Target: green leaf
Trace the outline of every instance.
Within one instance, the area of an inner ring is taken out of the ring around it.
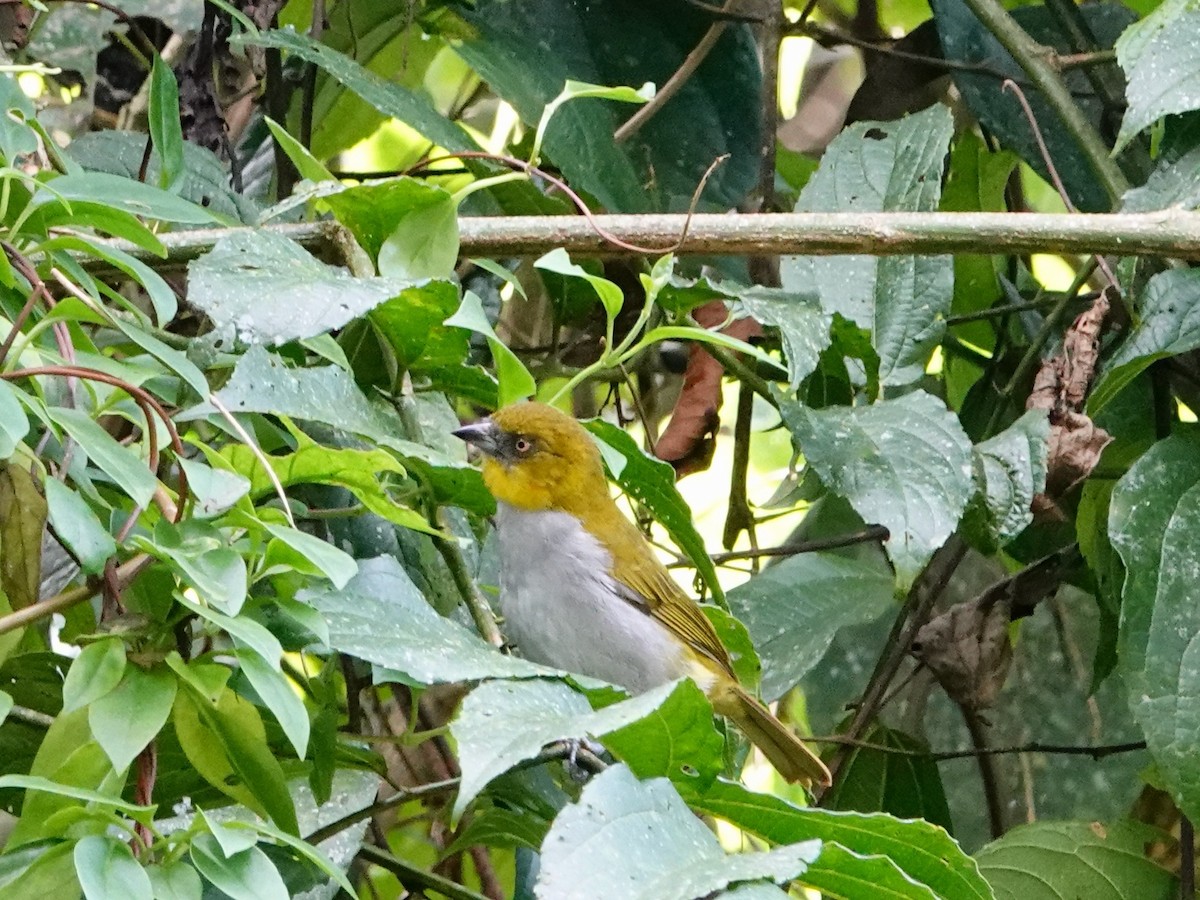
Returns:
[[[511,677],[532,677],[563,674],[514,657],[502,655],[468,629],[434,612],[399,563],[391,556],[359,561],[359,572],[343,590],[308,589],[300,593],[297,598],[315,607],[328,621],[332,648],[391,670],[419,685]]]
[[[869,747],[853,747],[846,755],[837,784],[822,799],[822,805],[830,809],[863,812],[880,811],[905,819],[922,819],[951,831],[950,813],[937,763],[928,756],[929,748],[921,742],[895,729],[877,725],[863,737],[869,743],[895,749],[896,753]]]
[[[769,567],[728,593],[731,610],[747,627],[763,665],[761,691],[765,700],[775,700],[793,687],[822,657],[839,629],[845,626],[872,621],[893,605],[893,575],[881,561],[816,552],[795,555]]]
[[[599,418],[583,424],[609,452],[603,454],[611,475],[623,489],[648,509],[697,568],[717,603],[724,603],[724,593],[702,538],[693,522],[691,511],[675,484],[675,472],[671,465],[644,453],[633,438],[622,429]]]
[[[1087,404],[1088,413],[1093,416],[1106,406],[1116,395],[1155,361],[1200,348],[1200,272],[1190,269],[1170,269],[1153,276],[1147,284],[1138,304],[1138,316],[1132,329],[1105,364]]]
[[[325,423],[337,429],[361,436],[370,442],[396,451],[404,461],[407,469],[431,486],[438,503],[458,505],[474,511],[489,512],[495,508],[477,470],[467,465],[464,457],[454,458],[425,446],[397,437],[404,434],[403,423],[392,408],[368,400],[349,373],[335,366],[301,369],[289,369],[279,357],[255,346],[240,359],[230,380],[217,396],[231,411],[266,413]],[[202,404],[178,415],[180,421],[216,414],[216,408]]]
[[[41,578],[41,551],[46,518],[46,504],[30,474],[28,466],[10,462],[0,463],[0,548],[4,549],[0,557],[0,604],[11,607],[9,611],[26,607],[38,601]],[[9,646],[0,638],[0,662],[7,654]]]
[[[741,309],[764,325],[773,326],[779,329],[787,362],[790,387],[793,391],[816,369],[821,353],[831,344],[832,315],[822,309],[817,295],[810,291],[791,291],[754,286],[737,290],[736,297]]]
[[[445,189],[421,179],[401,176],[375,180],[350,186],[321,200],[329,207],[337,220],[351,231],[357,241],[372,259],[377,258],[385,241],[395,234],[406,219],[418,219],[430,210],[443,205],[451,198]],[[453,237],[456,248],[458,240],[456,226]]]
[[[187,476],[189,492],[193,499],[192,515],[200,519],[213,518],[228,510],[251,490],[251,481],[239,474],[221,469],[215,469],[195,459],[179,458],[178,462]],[[239,443],[227,445],[227,450],[243,450],[257,461],[257,455],[247,446]]]
[[[674,780],[711,782],[723,764],[723,739],[713,726],[711,706],[695,683],[687,679],[664,685],[633,698],[593,711],[585,697],[559,681],[487,681],[468,695],[450,728],[458,747],[462,778],[452,815],[456,821],[488,783],[521,762],[536,757],[543,747],[555,741],[590,737],[602,740],[614,732],[611,749],[640,777],[666,776]]]
[[[1076,207],[1085,212],[1110,212],[1113,203],[1084,152],[1056,108],[1029,80],[1024,70],[983,22],[961,0],[931,0],[930,4],[944,58],[957,64],[951,71],[952,79],[975,118],[1003,147],[1014,151],[1045,180],[1051,181],[1045,159],[1051,159]],[[1077,53],[1076,39],[1055,10],[1041,3],[1011,10],[1010,14],[1035,43],[1063,54]],[[1088,3],[1080,6],[1076,27],[1084,29],[1096,50],[1110,49],[1121,32],[1137,18],[1126,3]],[[1110,135],[1113,121],[1106,101],[1098,94],[1094,74],[1078,69],[1060,74],[1078,110],[1100,134]],[[1016,95],[1003,87],[1005,79],[1015,80],[1022,88],[1040,132],[1038,140]]]
[[[309,561],[339,589],[345,586],[357,572],[357,565],[354,559],[342,550],[321,539],[290,527],[266,523],[265,528],[276,538],[289,546]]]
[[[1035,496],[1045,490],[1050,427],[1045,410],[1029,410],[1004,431],[974,447],[975,475],[978,491],[967,511],[964,528],[982,552],[993,552],[1020,534],[1033,520],[1031,505]]]
[[[266,822],[258,821],[240,821],[235,819],[228,823],[227,830],[245,829],[255,833],[271,837],[302,855],[327,874],[351,896],[356,893],[347,878],[344,869],[354,860],[351,855],[345,856],[346,862],[339,868],[317,847]],[[362,808],[361,803],[354,807],[355,797],[351,795],[339,797],[338,801],[322,805],[336,811],[348,807],[354,811]],[[325,810],[320,808],[316,811],[319,816]],[[369,782],[368,790],[373,791],[373,787]]]
[[[831,256],[823,257],[787,257],[781,262],[783,288],[797,292],[816,291],[827,314],[839,313],[870,332],[881,362],[880,379],[884,385],[909,384],[922,376],[931,353],[941,340],[953,295],[953,263],[949,256]],[[935,106],[895,122],[859,122],[842,131],[825,152],[820,167],[801,193],[796,212],[823,212],[936,211],[939,204],[943,163],[953,131],[953,119],[945,106]]]
[[[319,261],[298,244],[274,232],[246,229],[221,237],[210,252],[189,264],[189,301],[208,315],[220,335],[250,343],[280,344],[333,330],[364,314],[412,285],[411,279],[397,277],[375,278],[355,277]]]
[[[89,723],[94,736],[112,762],[116,771],[125,771],[136,757],[158,733],[169,718],[177,689],[177,682],[173,673],[164,667],[146,670],[136,665],[130,665],[125,668],[121,681],[115,688],[89,704]]]
[[[590,98],[612,100],[625,103],[644,104],[655,96],[655,86],[648,82],[638,89],[627,86],[608,87],[579,81],[567,80],[561,92],[545,106],[536,130],[530,157],[535,164],[539,161],[540,151],[544,138],[546,129],[558,108],[564,103],[573,99]],[[610,313],[610,317],[616,313]]]
[[[1167,0],[1145,19],[1130,26],[1115,43],[1117,57],[1128,78],[1126,97],[1128,105],[1114,149],[1120,151],[1139,133],[1164,116],[1200,109],[1200,62],[1196,52],[1196,42],[1200,34],[1200,11],[1191,0]]]
[[[715,836],[688,808],[667,779],[639,782],[625,766],[616,764],[597,776],[584,788],[579,803],[566,807],[556,818],[542,846],[536,894],[547,897],[573,896],[581,884],[587,884],[590,896],[679,900],[707,896],[738,882],[765,880],[786,883],[800,876],[819,858],[821,842],[807,841],[762,852],[726,854]]]
[[[174,600],[187,609],[217,626],[242,644],[251,648],[270,663],[277,664],[283,652],[280,642],[266,627],[248,616],[232,616],[223,614],[212,608],[192,601],[186,594],[177,592]]]
[[[44,484],[49,520],[58,538],[72,553],[79,562],[83,571],[92,574],[99,574],[103,569],[108,559],[116,554],[116,544],[114,538],[79,492],[73,490],[54,478],[47,478]]]
[[[684,792],[691,808],[725,820],[750,833],[771,842],[783,844],[816,839],[823,842],[823,853],[811,869],[799,878],[800,882],[817,890],[828,890],[845,882],[871,882],[876,875],[892,880],[887,868],[897,868],[909,882],[944,900],[991,900],[993,894],[974,862],[942,828],[922,820],[905,821],[882,813],[840,812],[811,807],[802,809],[777,796],[752,792],[742,785],[720,779],[698,797]],[[842,847],[849,855],[827,859],[825,853],[832,846]],[[870,891],[852,891],[834,896],[874,896]],[[890,861],[891,865],[880,872],[879,860]],[[909,896],[923,897],[929,894],[916,892]]]
[[[1109,536],[1127,570],[1122,599],[1118,670],[1128,687],[1131,708],[1143,731],[1161,777],[1185,814],[1200,815],[1200,764],[1188,735],[1200,726],[1200,671],[1192,664],[1193,644],[1200,635],[1200,584],[1192,574],[1200,564],[1200,434],[1192,428],[1157,443],[1134,464],[1113,490],[1109,512]]]
[[[126,802],[116,797],[93,790],[79,787],[35,775],[8,774],[0,777],[0,789],[16,788],[31,791],[39,791],[55,795],[98,804],[126,814],[137,821],[148,824],[152,819],[156,806],[142,806]]]
[[[49,187],[38,192],[30,202],[35,207],[42,203],[81,201],[96,203],[117,208],[138,216],[183,224],[210,226],[217,222],[212,213],[200,206],[160,189],[133,179],[102,172],[93,171],[58,176],[50,182]]]
[[[1,726],[14,706],[14,699],[10,694],[4,691],[0,691],[0,724]]]
[[[237,652],[240,667],[259,697],[275,717],[294,748],[298,757],[304,759],[307,751],[310,729],[310,721],[305,705],[286,676],[277,668],[278,662],[270,663],[252,650],[242,649]]]
[[[180,744],[192,765],[214,787],[262,815],[269,817],[281,828],[293,834],[299,831],[294,805],[278,760],[272,755],[261,718],[254,706],[231,691],[226,689],[214,704],[189,689],[177,692],[174,708],[174,724]],[[199,865],[202,874],[209,874]]]
[[[429,278],[446,279],[453,277],[459,249],[458,204],[455,198],[440,188],[435,188],[427,203],[396,215],[390,232],[378,250],[378,267],[381,275],[416,280]]]
[[[619,313],[624,303],[624,294],[619,286],[605,278],[591,274],[577,264],[572,263],[566,251],[560,247],[545,254],[533,263],[536,268],[561,275],[581,279],[592,287],[604,307],[608,321],[612,322]]]
[[[296,168],[301,177],[315,183],[336,180],[326,167],[299,141],[295,138],[281,125],[269,117],[264,117],[264,121],[276,142]]]
[[[17,399],[17,391],[6,381],[0,380],[0,461],[10,458],[18,445],[23,440],[29,429],[29,424],[23,407]]]
[[[866,523],[880,523],[890,530],[890,539],[884,544],[897,570],[898,590],[907,590],[934,552],[953,532],[973,492],[971,446],[956,417],[939,400],[921,390],[902,397],[862,407],[815,410],[787,402],[782,407],[783,416],[806,460],[832,492],[846,498]]]
[[[1200,205],[1200,144],[1196,141],[1200,133],[1200,121],[1190,116],[1184,118],[1182,127],[1175,129],[1169,119],[1165,137],[1157,153],[1155,167],[1143,185],[1133,188],[1122,197],[1121,212],[1146,212],[1171,209],[1194,210]]]
[[[63,684],[63,712],[70,712],[84,707],[112,691],[121,681],[126,665],[125,644],[118,638],[109,637],[86,645],[71,665]]]
[[[320,67],[340,83],[357,94],[387,117],[398,119],[437,145],[451,151],[478,149],[464,130],[437,112],[427,99],[366,69],[342,53],[305,35],[289,30],[270,30],[257,33],[235,35],[230,42],[237,46],[252,45],[283,50]]]
[[[201,880],[195,869],[184,861],[177,861],[148,866],[146,870],[151,882],[155,900],[201,900],[203,891]]]
[[[202,600],[231,615],[237,615],[248,596],[248,575],[244,558],[228,544],[226,535],[216,527],[197,519],[185,519],[177,525],[161,518],[155,525],[153,540],[141,535],[134,540],[137,546],[163,560],[188,584],[193,587]]]
[[[139,506],[144,507],[148,505],[158,485],[155,475],[133,451],[123,446],[88,416],[79,410],[62,407],[47,407],[47,413],[51,420],[60,426],[76,441],[92,463],[112,479]]]
[[[154,900],[150,877],[134,857],[128,845],[113,838],[88,835],[77,842],[73,852],[76,871],[86,900]]]
[[[471,291],[466,291],[461,305],[456,313],[445,321],[445,325],[468,329],[486,337],[494,359],[499,387],[498,403],[501,407],[532,396],[536,393],[536,383],[524,364],[496,335],[483,310],[481,299]]]
[[[996,900],[1074,900],[1083,896],[1091,900],[1167,900],[1176,896],[1177,878],[1145,856],[1145,845],[1162,837],[1158,831],[1138,822],[1125,821],[1106,824],[1094,822],[1040,822],[1018,826],[986,846],[976,854],[981,872],[994,889]]]
[[[180,114],[178,85],[173,73],[160,55],[155,53],[151,70],[149,104],[149,128],[152,140],[161,162],[160,187],[170,190],[182,174],[185,166]]]
[[[543,154],[554,161],[574,188],[591,195],[612,212],[684,211],[713,160],[728,153],[731,157],[710,176],[699,202],[702,211],[735,207],[758,180],[761,120],[758,102],[763,78],[750,26],[728,21],[711,51],[657,114],[624,142],[614,142],[613,134],[635,108],[606,98],[574,100],[558,109],[545,131]],[[663,84],[681,67],[713,23],[711,12],[688,5],[594,3],[565,5],[557,0],[523,0],[519,3],[485,0],[469,6],[455,5],[455,13],[467,21],[454,47],[497,95],[510,103],[531,129],[571,81],[602,85]]]
[[[274,863],[257,847],[252,847],[226,858],[216,841],[211,835],[201,834],[194,839],[191,846],[191,859],[197,870],[214,886],[234,900],[288,900],[290,894]]]
[[[43,243],[40,248],[45,252],[61,250],[72,251],[103,260],[144,287],[150,299],[158,325],[164,327],[175,317],[178,307],[178,302],[173,290],[159,274],[140,260],[109,242],[88,239],[77,235],[63,234]]]

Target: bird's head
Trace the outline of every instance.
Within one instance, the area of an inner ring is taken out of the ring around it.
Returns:
[[[486,486],[497,500],[525,510],[562,510],[576,513],[609,496],[600,453],[589,433],[573,418],[551,406],[534,402],[521,402],[501,409],[488,418],[454,431],[456,436],[479,449],[483,455],[482,472]]]

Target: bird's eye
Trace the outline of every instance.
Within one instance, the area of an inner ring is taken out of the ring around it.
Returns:
[[[529,452],[532,448],[532,444],[530,440],[522,437],[517,439],[515,443],[515,448],[518,453],[525,454]]]

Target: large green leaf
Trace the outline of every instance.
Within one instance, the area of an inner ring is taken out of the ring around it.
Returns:
[[[600,418],[583,424],[603,445],[605,461],[614,480],[637,501],[646,507],[693,563],[714,597],[720,602],[725,597],[702,537],[693,523],[691,511],[677,489],[675,471],[671,465],[646,454],[628,432]]]
[[[910,883],[925,887],[933,896],[947,900],[990,900],[992,893],[974,862],[942,828],[922,820],[905,821],[882,813],[837,812],[823,809],[798,807],[774,795],[754,793],[738,783],[720,780],[699,796],[686,795],[691,808],[724,819],[761,838],[782,844],[815,839],[845,848],[855,860],[828,867],[824,854],[800,881],[820,891],[856,875],[867,882],[874,877],[880,860],[889,861]],[[853,892],[835,896],[873,896],[870,892]],[[919,892],[909,896],[928,896]]]
[[[220,239],[210,252],[189,264],[189,300],[212,320],[219,335],[251,343],[280,344],[337,329],[413,285],[406,277],[355,277],[321,262],[293,241],[274,232],[258,230],[239,230]]]
[[[408,680],[416,684],[433,684],[494,678],[556,675],[560,673],[514,657],[502,655],[462,625],[441,616],[431,608],[399,563],[392,557],[386,556],[359,562],[359,573],[341,590],[308,589],[298,597],[315,608],[328,620],[331,647],[392,671],[389,680]]]
[[[1109,537],[1122,559],[1127,573],[1122,596],[1119,668],[1128,688],[1131,707],[1142,729],[1161,776],[1185,814],[1200,815],[1200,765],[1191,736],[1200,728],[1200,673],[1193,661],[1193,646],[1200,635],[1200,583],[1193,575],[1200,565],[1200,432],[1192,429],[1158,443],[1132,466],[1113,491],[1109,512]]]
[[[1143,130],[1164,116],[1200,109],[1200,55],[1195,50],[1200,37],[1200,11],[1192,0],[1168,0],[1149,16],[1129,27],[1115,43],[1117,57],[1128,78],[1126,93],[1128,105],[1117,142],[1118,150]]]
[[[922,376],[929,356],[940,341],[953,297],[953,264],[949,256],[830,256],[785,258],[780,269],[784,287],[795,292],[816,291],[826,313],[838,313],[871,332],[872,341],[880,359],[880,380],[885,384],[907,384]],[[943,165],[954,126],[948,109],[937,104],[926,111],[892,123],[862,122],[845,129],[829,146],[816,173],[806,185],[795,208],[797,212],[937,211]]]
[[[1074,900],[1085,897],[1089,900],[1167,900],[1176,896],[1176,877],[1145,856],[1145,845],[1163,836],[1145,824],[1129,821],[1109,823],[1059,821],[1020,825],[976,853],[981,872],[994,889],[997,900]]]
[[[85,706],[109,693],[120,683],[126,666],[125,644],[118,638],[108,637],[86,645],[71,664],[62,687],[63,712],[70,712]]]
[[[778,847],[768,851],[726,854],[717,839],[686,806],[669,781],[660,778],[640,783],[626,766],[616,764],[592,780],[583,791],[579,803],[566,807],[556,818],[542,846],[537,894],[546,897],[621,897],[630,900],[688,900],[709,895],[740,882],[767,880],[786,884],[801,875],[820,857],[821,843],[815,840]]]
[[[782,405],[783,416],[806,460],[832,492],[845,497],[866,522],[883,524],[891,533],[885,546],[896,568],[899,589],[906,590],[938,547],[953,533],[973,491],[971,446],[956,417],[936,398],[919,390],[903,397],[863,407],[838,407],[816,410],[790,403]]]
[[[1138,316],[1132,329],[1105,364],[1100,377],[1088,401],[1088,410],[1093,416],[1102,409],[1124,388],[1155,361],[1200,348],[1200,270],[1186,269],[1167,269],[1153,276],[1147,284],[1138,304]]]
[[[557,110],[545,135],[544,149],[572,185],[591,194],[613,212],[679,211],[686,209],[707,168],[720,156],[731,156],[709,179],[702,197],[702,208],[723,210],[737,205],[758,178],[761,125],[758,99],[761,80],[757,52],[749,26],[732,23],[677,94],[625,143],[614,143],[613,131],[638,108],[600,99],[573,100]],[[680,67],[713,22],[710,12],[685,4],[668,5],[617,0],[565,5],[555,0],[525,0],[519,3],[483,0],[470,8],[456,8],[469,25],[457,51],[482,75],[494,92],[512,104],[525,122],[534,125],[569,80],[614,86],[639,86],[649,81],[661,86]]]
[[[197,870],[214,886],[234,900],[288,900],[290,894],[276,866],[262,850],[255,846],[226,857],[214,837],[202,834],[195,838],[191,847],[191,859]]]
[[[713,726],[711,708],[698,687],[690,679],[664,685],[640,696],[593,711],[585,697],[559,681],[533,680],[523,682],[490,681],[475,689],[464,701],[459,714],[450,727],[457,744],[463,779],[452,812],[456,819],[489,782],[522,761],[535,757],[545,745],[560,740],[590,737],[600,740],[615,732],[612,748],[640,777],[665,776],[675,780],[710,782],[723,765],[723,739]]]
[[[48,189],[41,189],[30,202],[34,207],[46,203],[70,203],[77,200],[110,206],[138,216],[185,224],[211,226],[217,222],[214,215],[203,207],[175,195],[134,179],[99,171],[91,171],[65,175],[53,179],[48,185]]]
[[[336,366],[296,369],[288,368],[280,357],[271,354],[261,347],[254,347],[240,359],[229,382],[217,394],[218,399],[233,412],[254,412],[288,416],[303,420],[321,422],[397,452],[409,471],[428,481],[440,502],[462,506],[473,511],[488,512],[494,510],[494,504],[477,471],[466,464],[465,456],[456,458],[402,438],[405,426],[391,407],[369,400],[348,372]],[[181,421],[216,414],[216,409],[208,404],[201,404],[177,416]]]
[[[1006,149],[1011,149],[1044,178],[1049,179],[1045,156],[1050,156],[1075,206],[1086,212],[1108,212],[1113,204],[1086,156],[1056,110],[1030,80],[1021,66],[962,0],[930,0],[944,57],[962,65],[950,71],[956,84],[973,115]],[[1066,55],[1077,50],[1056,12],[1043,5],[1032,5],[1011,11],[1015,20],[1036,42]],[[1098,48],[1108,48],[1136,17],[1124,3],[1110,2],[1081,4],[1079,14]],[[1105,107],[1087,72],[1076,70],[1062,73],[1075,104],[1101,134],[1110,130]],[[1020,85],[1029,103],[1047,149],[1044,154],[1015,94],[1003,86],[1006,77]]]
[[[238,656],[240,669],[266,707],[272,712],[300,759],[305,758],[309,741],[310,729],[310,720],[303,701],[288,678],[279,669],[277,663],[266,660],[255,651],[248,649],[239,649]]]
[[[135,665],[126,665],[120,684],[89,704],[89,722],[93,735],[111,760],[115,771],[124,771],[158,733],[170,715],[177,688],[176,676],[164,666],[147,670]]]
[[[356,240],[373,259],[380,255],[381,247],[394,235],[405,220],[446,203],[450,196],[443,188],[410,176],[381,179],[350,186],[323,199],[336,218],[353,233]],[[457,250],[457,234],[455,229],[454,249]]]
[[[48,407],[47,412],[49,417],[77,442],[92,463],[123,489],[138,506],[146,507],[158,486],[157,477],[133,450],[123,446],[86,414],[78,410],[61,407]]]
[[[99,518],[79,492],[68,487],[56,479],[48,478],[44,483],[49,521],[62,544],[69,549],[78,561],[83,571],[93,575],[103,571],[106,561],[116,553],[116,543],[111,533],[104,527]]]
[[[1044,410],[1029,410],[1003,432],[973,447],[975,476],[978,491],[971,504],[964,522],[965,528],[983,552],[992,552],[1017,536],[1034,520],[1031,505],[1035,496],[1044,490],[1047,470],[1046,464],[1050,426]]]
[[[777,327],[780,332],[792,390],[796,390],[802,381],[816,369],[821,354],[831,343],[832,314],[821,307],[818,295],[811,291],[783,290],[754,286],[736,292],[739,308],[763,324]]]
[[[875,559],[853,559],[831,553],[807,553],[794,556],[768,568],[728,593],[731,610],[746,625],[763,665],[761,691],[765,699],[774,701],[793,686],[822,657],[837,631],[846,625],[872,621],[893,604],[893,576],[884,563]]]
[[[134,856],[128,845],[114,838],[92,835],[83,838],[76,843],[73,853],[76,870],[80,884],[87,900],[152,900],[153,894],[150,878]]]

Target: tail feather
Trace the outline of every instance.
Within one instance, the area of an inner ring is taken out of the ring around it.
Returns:
[[[731,684],[728,689],[714,692],[713,700],[716,711],[731,718],[745,734],[750,741],[761,750],[780,775],[790,782],[799,782],[810,788],[813,784],[828,786],[831,782],[830,772],[820,759],[786,726],[771,714],[769,710],[737,684]]]

